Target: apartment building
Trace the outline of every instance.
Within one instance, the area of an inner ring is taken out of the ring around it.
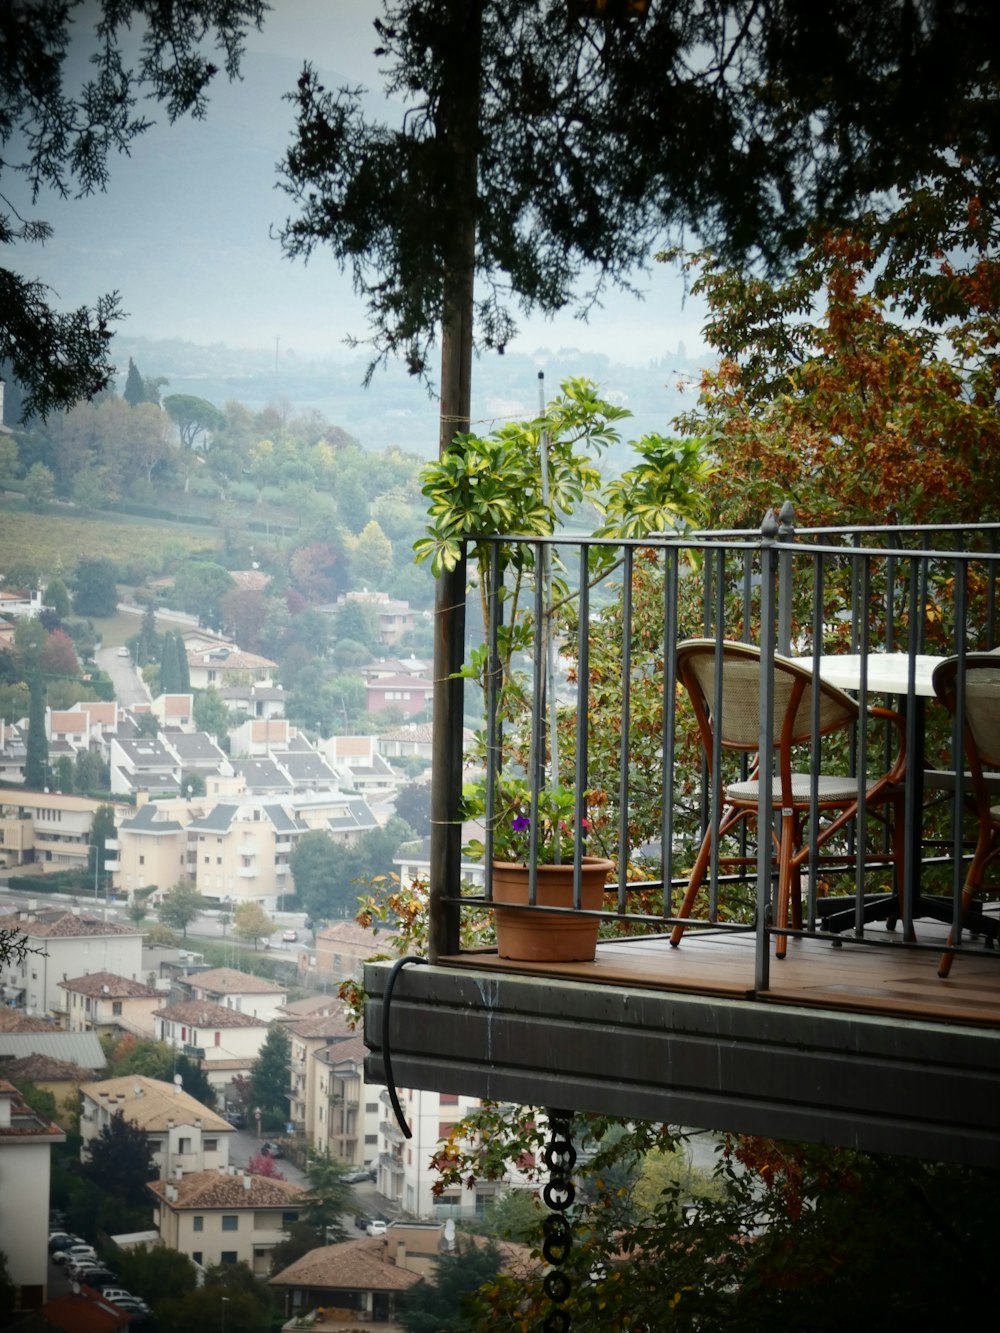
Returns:
[[[290,1118],[298,1131],[304,1134],[310,1143],[315,1142],[316,1126],[314,1119],[316,1103],[312,1088],[317,1072],[312,1057],[329,1044],[338,1043],[351,1035],[351,1029],[341,1008],[333,1012],[313,1017],[287,1020],[282,1024],[290,1040]]]
[[[95,813],[104,803],[85,797],[50,791],[22,790],[0,792],[0,867],[33,865],[38,871],[87,868],[89,861],[91,828]],[[117,821],[131,807],[113,805]],[[114,868],[114,862],[108,861],[108,868]]]

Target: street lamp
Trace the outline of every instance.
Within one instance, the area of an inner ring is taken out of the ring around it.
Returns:
[[[221,1321],[220,1325],[221,1333],[225,1333],[226,1327],[226,1306],[230,1298],[223,1296],[221,1298]]]

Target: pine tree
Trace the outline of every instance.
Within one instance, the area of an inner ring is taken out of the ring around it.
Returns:
[[[40,790],[46,786],[48,770],[48,746],[45,728],[45,687],[41,676],[36,672],[30,678],[29,712],[24,773],[26,787]]]

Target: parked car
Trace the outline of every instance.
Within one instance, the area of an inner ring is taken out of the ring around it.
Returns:
[[[124,1288],[113,1286],[109,1286],[102,1289],[101,1293],[104,1299],[117,1304],[120,1299],[124,1299],[128,1300],[132,1299],[131,1293]]]
[[[83,1243],[79,1237],[73,1234],[62,1231],[54,1231],[50,1233],[48,1240],[48,1248],[50,1253],[62,1250],[67,1249],[73,1245]]]
[[[134,1296],[116,1298],[113,1303],[119,1308],[130,1314],[143,1315],[151,1314],[150,1308],[141,1298]]]
[[[344,1174],[342,1178],[343,1182],[351,1185],[361,1183],[367,1181],[374,1181],[376,1178],[376,1172],[370,1168],[358,1168]]]
[[[105,1288],[117,1287],[121,1281],[118,1275],[102,1266],[79,1268],[75,1274],[78,1281],[103,1294]]]
[[[262,1155],[271,1157],[276,1159],[285,1157],[285,1153],[280,1143],[269,1141],[265,1141],[261,1146],[260,1151]]]
[[[53,1262],[67,1266],[71,1261],[84,1257],[96,1260],[96,1252],[92,1246],[77,1241],[72,1244],[53,1253]]]
[[[373,1219],[368,1224],[366,1228],[367,1236],[374,1237],[385,1236],[387,1229],[387,1223],[379,1219]]]
[[[367,1214],[357,1214],[354,1219],[355,1226],[362,1231],[366,1231],[368,1226],[372,1219]]]
[[[285,929],[282,934],[282,941],[287,942],[296,942],[298,939],[298,935],[296,929]]]
[[[86,1272],[94,1270],[103,1270],[104,1266],[95,1253],[79,1255],[69,1259],[65,1265],[66,1272],[72,1277],[79,1280]]]
[[[246,1127],[246,1117],[244,1113],[240,1111],[230,1111],[225,1113],[224,1119],[235,1128],[240,1129]]]

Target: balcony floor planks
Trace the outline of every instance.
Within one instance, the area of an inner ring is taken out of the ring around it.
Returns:
[[[869,926],[865,937],[881,941],[878,945],[852,945],[846,934],[839,948],[829,936],[790,939],[785,960],[771,959],[769,987],[757,993],[754,988],[754,934],[690,929],[675,950],[665,934],[600,942],[594,963],[529,963],[500,959],[494,952],[482,950],[441,958],[439,964],[579,981],[590,985],[664,990],[842,1011],[890,1014],[898,1018],[1000,1028],[1000,952],[984,950],[973,940],[955,961],[948,979],[937,976],[939,952],[899,948],[900,933]],[[923,945],[944,941],[947,931],[939,922],[916,922],[917,937]]]

